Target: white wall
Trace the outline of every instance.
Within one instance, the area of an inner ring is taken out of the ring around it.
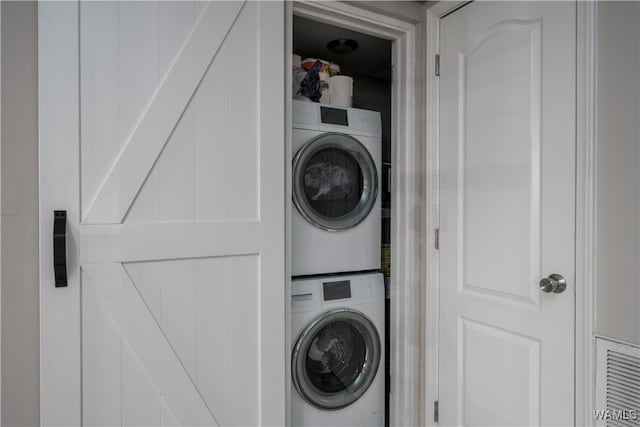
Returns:
[[[600,2],[598,8],[598,78],[597,99],[597,249],[596,334],[640,345],[640,2]]]
[[[374,0],[372,1],[356,0],[344,1],[345,3],[365,9],[381,13],[385,13],[390,16],[412,23],[417,23],[421,21],[424,15],[424,5],[412,0]]]
[[[38,268],[38,165],[37,102],[37,4],[33,2],[3,2],[1,17],[1,82],[2,88],[1,107],[2,121],[1,140],[1,265],[1,317],[2,426],[35,426],[39,424],[39,385]]]

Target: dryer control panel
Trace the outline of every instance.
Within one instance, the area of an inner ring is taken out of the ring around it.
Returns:
[[[344,126],[348,126],[348,115],[347,110],[329,107],[322,106],[320,107],[321,115],[321,122],[326,124],[330,124]]]
[[[351,284],[350,280],[340,280],[342,281],[327,282],[323,282],[323,288],[324,300],[327,301],[341,299],[346,299],[351,298]]]

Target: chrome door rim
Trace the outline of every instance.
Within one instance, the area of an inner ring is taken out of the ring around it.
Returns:
[[[375,205],[378,192],[378,177],[376,165],[371,155],[364,145],[350,135],[339,133],[325,133],[310,140],[296,154],[293,161],[293,201],[300,214],[311,224],[325,231],[344,231],[354,228],[366,219]],[[304,175],[307,163],[319,150],[333,148],[348,152],[357,163],[362,173],[363,185],[361,197],[355,208],[350,212],[339,218],[330,218],[320,214],[309,204],[303,190],[304,182]]]
[[[295,387],[304,400],[317,408],[327,410],[336,410],[346,407],[359,399],[368,389],[376,376],[381,358],[381,347],[380,338],[376,327],[368,317],[359,311],[347,308],[330,310],[320,316],[308,325],[297,339],[292,355],[292,380]],[[344,390],[334,393],[326,393],[316,388],[308,378],[305,366],[306,357],[309,347],[317,333],[326,326],[336,321],[346,321],[359,330],[365,342],[365,361],[360,372],[354,381]]]

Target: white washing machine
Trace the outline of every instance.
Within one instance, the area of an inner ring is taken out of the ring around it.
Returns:
[[[292,192],[293,196],[292,219],[292,276],[374,270],[380,268],[381,222],[379,189],[381,165],[381,115],[377,112],[351,108],[341,108],[305,101],[293,100],[293,125],[292,135],[293,147]]]
[[[291,426],[364,426],[375,427],[384,425],[385,391],[384,343],[385,338],[384,283],[382,273],[364,273],[366,274],[322,276],[292,280],[292,367]]]

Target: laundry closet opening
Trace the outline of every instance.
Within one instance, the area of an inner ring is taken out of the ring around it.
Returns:
[[[391,268],[391,195],[392,134],[392,41],[294,15],[292,49],[292,138],[291,280],[291,424],[295,426],[314,425],[355,425],[378,426],[389,425],[389,343]]]

